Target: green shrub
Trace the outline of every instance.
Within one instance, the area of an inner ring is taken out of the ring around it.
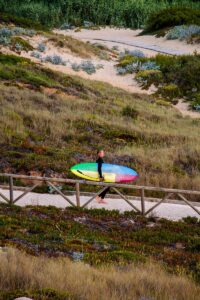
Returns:
[[[162,106],[169,107],[171,106],[171,103],[170,102],[163,99],[159,99],[155,101],[155,103]]]
[[[33,21],[35,20],[30,20],[30,19],[17,16],[14,14],[0,13],[0,23],[4,23],[8,24],[13,23],[18,26],[21,26],[27,28],[33,28],[37,30],[43,30],[47,28],[43,26],[38,22]]]
[[[16,47],[17,44],[21,46],[22,50],[26,51],[29,52],[27,51],[32,51],[34,49],[30,44],[29,42],[24,39],[20,37],[12,37],[11,39],[11,43],[13,48],[17,48]]]
[[[135,77],[138,82],[145,88],[149,88],[152,84],[159,85],[162,80],[162,72],[159,70],[142,70],[137,73]]]
[[[168,99],[173,99],[179,97],[180,95],[179,87],[175,84],[170,84],[166,85],[159,89],[159,92],[162,96],[167,98]]]
[[[189,8],[174,7],[172,8],[168,8],[152,14],[149,18],[146,25],[145,32],[154,32],[164,28],[167,28],[179,25],[188,25],[192,24],[196,25],[200,25],[200,10],[197,10]]]
[[[133,119],[137,119],[138,115],[138,111],[132,107],[128,106],[127,106],[123,108],[122,111],[122,115],[128,117],[132,118]]]

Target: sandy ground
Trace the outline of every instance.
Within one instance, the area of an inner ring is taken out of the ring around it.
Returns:
[[[200,52],[200,45],[192,45],[176,40],[171,41],[164,38],[157,38],[151,35],[145,36],[137,36],[141,32],[140,30],[120,29],[106,27],[99,30],[81,30],[79,33],[72,30],[54,30],[55,33],[66,35],[70,35],[78,39],[85,41],[90,41],[92,44],[97,42],[105,45],[110,48],[117,45],[119,50],[119,51],[139,49],[143,51],[146,56],[153,56],[160,52],[175,54],[191,54],[195,51]],[[82,71],[76,72],[71,67],[71,63],[80,63],[84,60],[79,57],[66,48],[59,48],[46,41],[48,39],[41,35],[37,35],[31,38],[27,38],[36,50],[39,43],[46,43],[46,48],[45,53],[41,53],[42,57],[57,55],[61,56],[66,63],[66,66],[62,65],[54,65],[50,63],[41,63],[45,66],[56,71],[59,71],[71,75],[77,75],[83,78],[88,79],[95,80],[108,83],[115,87],[121,88],[129,92],[143,94],[148,94],[150,95],[155,92],[155,88],[153,86],[148,90],[142,90],[134,78],[134,75],[130,74],[123,76],[117,75],[115,66],[117,61],[114,59],[107,61],[94,57],[90,60],[96,65],[101,64],[103,68],[97,70],[95,74],[90,75]],[[188,108],[187,103],[180,101],[176,107],[184,116],[189,116],[193,118],[200,118],[200,113],[189,111]],[[28,58],[37,63],[41,61],[32,57],[31,56],[31,52],[22,52],[21,55]],[[10,53],[9,49],[5,48],[1,50],[5,53]]]
[[[71,66],[72,63],[76,63],[80,64],[83,60],[84,61],[88,59],[83,59],[72,53],[68,49],[55,47],[52,43],[47,43],[45,53],[41,54],[43,58],[48,55],[50,56],[57,55],[61,56],[64,62],[66,62],[66,66],[60,65],[54,65],[50,63],[43,63],[43,65],[51,69],[65,73],[71,75],[77,75],[83,78],[88,79],[95,80],[111,84],[115,87],[121,88],[129,92],[146,94],[151,94],[154,92],[154,88],[152,88],[147,91],[142,90],[138,84],[134,79],[134,76],[130,74],[131,75],[121,76],[117,75],[115,66],[116,64],[116,60],[108,60],[110,61],[100,59],[96,57],[90,59],[93,63],[95,65],[101,64],[104,67],[102,69],[98,69],[94,74],[90,75],[83,71],[79,71],[77,72],[72,69]],[[33,47],[37,48],[38,44],[46,41],[46,38],[40,35],[37,35],[30,39],[29,40]],[[31,57],[31,52],[25,53],[27,52],[22,52],[22,56],[29,58],[35,62],[37,62],[40,60]]]
[[[87,30],[83,29],[79,32],[75,32],[74,30],[70,30],[62,31],[64,30],[55,31],[62,34],[67,34],[79,39],[92,42],[99,41],[103,41],[108,46],[119,46],[119,49],[122,50],[125,48],[130,49],[138,48],[143,49],[144,53],[149,56],[154,55],[158,52],[181,55],[182,54],[191,54],[195,51],[200,52],[200,45],[195,45],[187,44],[186,42],[177,40],[166,40],[164,37],[158,38],[152,35],[137,36],[141,33],[141,30],[121,29],[106,27],[99,30]]]
[[[188,103],[183,101],[184,100],[180,100],[176,106],[174,107],[176,108],[181,112],[183,116],[188,116],[192,118],[200,118],[200,112],[197,112],[189,110],[189,105]]]
[[[172,220],[178,220],[184,217],[191,216],[198,217],[200,220],[200,215],[197,214],[193,209],[186,205],[180,204],[176,204],[164,203],[159,206],[153,211],[152,215],[165,218]],[[39,205],[48,206],[50,205],[62,208],[69,206],[68,202],[65,201],[60,195],[44,194],[33,193],[29,193],[23,198],[18,201],[16,205],[22,206],[31,205],[35,206]],[[98,204],[95,200],[91,202],[88,206],[88,208],[105,208],[109,210],[115,209],[121,211],[121,212],[128,211],[132,210],[132,207],[123,200],[121,199],[116,199],[106,199],[107,204]],[[141,205],[140,201],[134,200],[130,200],[137,208],[141,209]],[[152,207],[156,202],[146,202],[145,206],[146,210]],[[85,203],[89,198],[85,196],[81,196],[81,205]],[[0,192],[7,197],[9,197],[9,191],[0,189]],[[14,191],[14,198],[18,197],[22,192],[18,191]],[[73,196],[68,196],[70,200],[74,203],[76,203],[75,196],[71,195]],[[196,208],[200,210],[200,206]],[[3,201],[1,197],[0,201]]]

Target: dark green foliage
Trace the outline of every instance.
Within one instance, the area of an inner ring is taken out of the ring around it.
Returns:
[[[31,19],[23,18],[21,15],[20,17],[13,14],[0,13],[0,23],[10,24],[11,23],[15,24],[17,26],[21,26],[21,27],[33,29],[38,30],[45,30],[45,27],[40,24],[39,22],[35,22],[35,20]]]
[[[172,27],[178,25],[192,25],[190,24],[200,25],[200,10],[196,10],[189,8],[173,7],[175,8],[168,8],[152,14],[148,19],[146,27],[145,32],[155,32],[162,29]]]
[[[128,106],[127,106],[123,108],[122,113],[123,116],[132,118],[133,119],[137,119],[138,115],[138,111],[132,107]]]
[[[39,0],[32,1],[28,0],[6,0],[8,1],[0,0],[0,11],[9,14],[8,19],[12,20],[11,16],[15,15],[16,22],[18,22],[20,26],[24,24],[29,27],[30,19],[36,21],[35,27],[39,23],[49,27],[51,27],[65,23],[70,23],[76,26],[80,26],[84,25],[84,21],[89,21],[99,25],[109,25],[111,24],[121,26],[125,26],[134,28],[138,28],[143,25],[150,14],[165,8],[177,5],[181,7],[185,5],[191,7],[196,8],[200,7],[199,3],[195,1],[185,0],[158,1],[156,0],[127,0],[123,2],[120,0],[111,0],[107,1],[103,0],[93,0],[91,4],[91,0],[71,0],[67,1],[59,0],[55,1]],[[23,21],[25,17],[28,21]]]

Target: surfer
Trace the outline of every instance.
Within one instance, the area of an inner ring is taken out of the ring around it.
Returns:
[[[104,178],[102,172],[102,165],[104,162],[103,157],[104,159],[105,154],[104,149],[103,151],[102,149],[97,151],[97,157],[98,157],[96,161],[96,162],[98,165],[98,172],[100,181],[104,181]],[[97,202],[100,203],[106,204],[108,203],[104,201],[104,199],[106,195],[110,188],[108,188],[110,187],[106,188],[103,192],[99,194],[100,195],[96,197]]]

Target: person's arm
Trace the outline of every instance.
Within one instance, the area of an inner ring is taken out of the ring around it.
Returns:
[[[98,173],[100,178],[103,179],[102,171],[102,167],[103,161],[102,159],[98,159],[97,164],[98,162]]]

